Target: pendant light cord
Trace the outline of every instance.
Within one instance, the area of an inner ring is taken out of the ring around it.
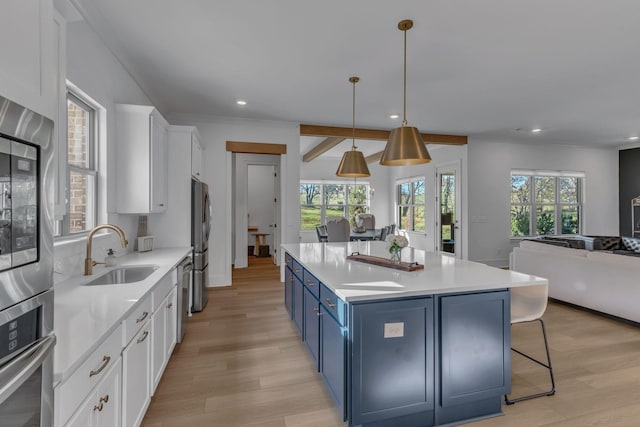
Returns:
[[[404,104],[402,127],[407,125],[406,114],[406,96],[407,96],[406,92],[407,70],[407,29],[403,29],[404,37],[404,82],[403,84],[404,98],[403,100]]]
[[[357,81],[354,78],[353,83],[353,97],[352,118],[352,150],[356,150],[355,141],[355,86]]]

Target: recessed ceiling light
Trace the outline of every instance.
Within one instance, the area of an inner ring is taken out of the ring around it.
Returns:
[[[238,103],[236,104],[243,106],[247,104],[247,102],[242,100],[239,100],[235,102]]]
[[[535,128],[530,131],[533,133],[538,133],[542,131],[543,130],[539,128]]]
[[[640,139],[640,137],[638,136],[632,136],[627,139],[632,140],[636,140]]]
[[[399,115],[395,114],[393,114],[388,117],[391,119],[395,119],[399,118]]]

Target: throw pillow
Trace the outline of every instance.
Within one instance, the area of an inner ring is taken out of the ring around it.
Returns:
[[[635,238],[623,237],[622,238],[622,242],[625,248],[628,250],[638,253],[640,253],[640,239]]]

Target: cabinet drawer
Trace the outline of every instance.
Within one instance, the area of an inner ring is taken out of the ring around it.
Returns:
[[[306,270],[303,270],[303,283],[316,298],[319,298],[320,290],[320,283],[318,279]]]
[[[122,347],[126,347],[134,336],[151,316],[152,312],[152,299],[150,295],[147,295],[139,302],[135,309],[127,318],[123,320]]]
[[[173,269],[162,278],[158,282],[154,287],[152,293],[152,312],[155,312],[161,305],[163,301],[169,293],[177,283],[177,274],[175,269]]]
[[[292,264],[293,260],[291,256],[289,253],[285,253],[285,262],[286,266],[287,266],[292,269],[293,268]]]
[[[57,425],[63,425],[71,416],[75,411],[80,403],[84,400],[94,388],[104,377],[111,367],[119,361],[122,347],[121,345],[122,327],[119,325],[85,361],[80,366],[65,382],[56,387],[55,392],[55,416],[58,421]]]
[[[347,323],[347,306],[345,302],[339,298],[327,287],[321,283],[320,286],[320,302],[333,317],[344,327]]]
[[[295,275],[301,280],[302,280],[303,276],[303,268],[300,263],[299,263],[294,259],[292,259],[292,270]]]

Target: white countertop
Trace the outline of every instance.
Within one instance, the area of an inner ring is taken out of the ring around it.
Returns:
[[[402,262],[417,262],[425,265],[424,270],[407,272],[345,259],[355,251],[361,254],[389,258],[388,243],[379,241],[361,241],[344,243],[319,243],[283,244],[282,248],[287,252],[344,301],[358,301],[474,291],[500,289],[534,285],[548,285],[547,279],[488,266],[484,264],[458,259],[451,256],[427,252],[409,247],[402,250]]]
[[[191,253],[191,247],[157,249],[147,252],[130,254],[117,258],[117,266],[108,268],[102,267],[94,267],[93,276],[75,276],[54,285],[54,331],[57,337],[57,343],[54,350],[54,384],[65,380],[86,358],[120,323],[134,308],[138,301],[149,293],[157,283],[185,257]],[[143,281],[125,284],[84,286],[83,285],[108,270],[131,265],[155,265],[160,267]]]

